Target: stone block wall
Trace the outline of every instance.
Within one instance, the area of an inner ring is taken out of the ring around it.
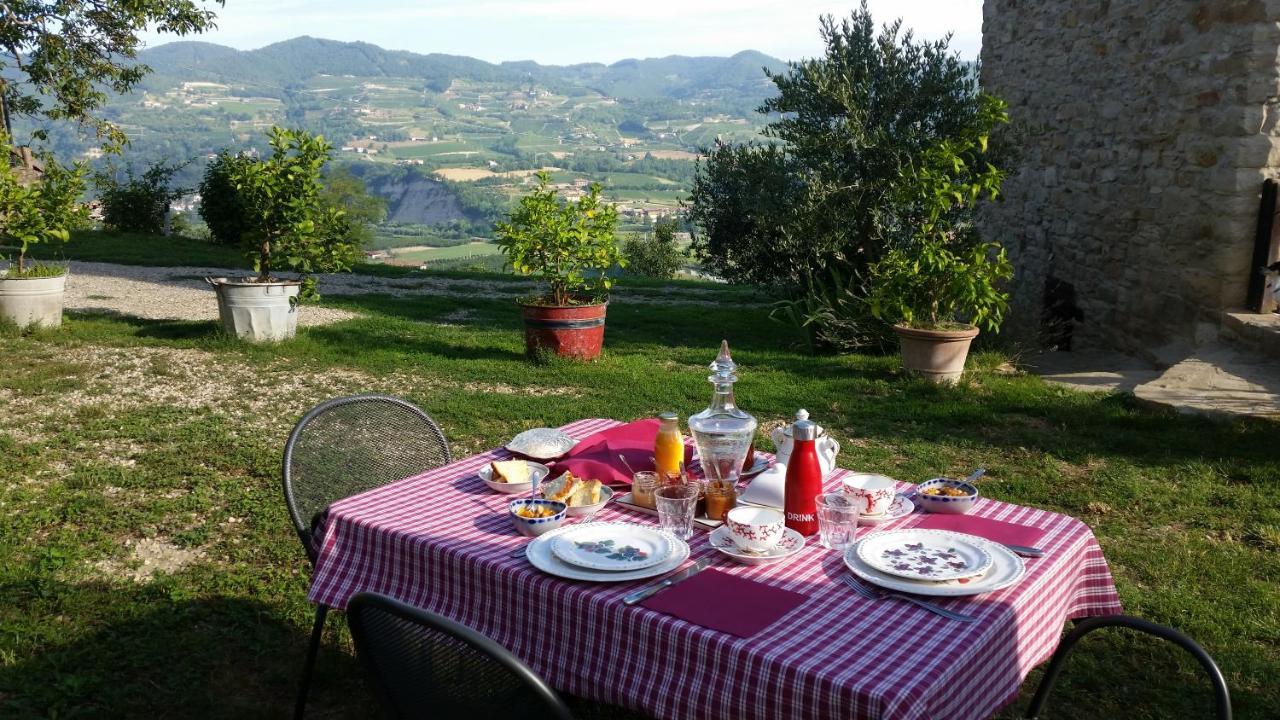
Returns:
[[[1070,325],[1071,347],[1111,347],[1157,359],[1214,336],[1224,311],[1244,303],[1261,184],[1280,164],[1280,0],[985,0],[981,76],[983,88],[1007,100],[1018,154],[1005,187],[1004,201],[988,205],[981,218],[985,236],[1004,241],[1016,266],[1008,334],[1041,344],[1062,344],[1064,326]],[[1046,327],[1045,302],[1053,307],[1054,327]]]

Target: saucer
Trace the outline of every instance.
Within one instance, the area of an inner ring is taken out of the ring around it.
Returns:
[[[718,551],[740,563],[752,566],[770,564],[786,559],[804,549],[805,545],[805,538],[793,529],[786,528],[783,536],[779,543],[769,550],[761,553],[754,553],[742,550],[732,539],[728,527],[722,525],[709,535],[709,544]]]
[[[886,512],[878,515],[859,515],[859,525],[878,525],[905,517],[914,511],[915,505],[911,500],[900,493],[896,497]]]

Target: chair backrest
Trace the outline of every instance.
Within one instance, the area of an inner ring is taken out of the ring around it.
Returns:
[[[328,400],[312,409],[299,420],[288,438],[283,455],[283,488],[291,519],[309,557],[314,563],[317,551],[312,544],[312,527],[317,515],[335,501],[415,475],[450,462],[451,458],[447,442],[440,428],[425,412],[407,401],[387,396],[357,395]]]
[[[443,617],[374,593],[359,593],[348,603],[347,616],[358,658],[369,671],[389,717],[436,718],[478,720],[482,718],[573,720],[570,711],[554,691],[534,672],[502,646],[482,634]]]
[[[1150,635],[1178,645],[1192,655],[1203,668],[1213,684],[1215,695],[1215,717],[1219,720],[1231,720],[1232,714],[1229,691],[1222,673],[1210,655],[1189,637],[1171,628],[1138,618],[1124,615],[1113,615],[1087,618],[1079,621],[1071,632],[1064,638],[1055,652],[1028,709],[1027,720],[1037,720],[1042,713],[1050,693],[1063,667],[1067,657],[1079,641],[1087,634],[1106,627],[1124,627]]]

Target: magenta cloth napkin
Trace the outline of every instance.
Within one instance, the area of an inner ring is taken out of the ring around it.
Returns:
[[[964,514],[929,514],[916,527],[922,529],[931,529],[946,530],[979,536],[998,543],[1028,546],[1032,546],[1047,533],[1044,529],[997,520]]]
[[[744,638],[755,635],[803,603],[808,598],[802,594],[734,576],[715,569],[707,569],[641,602],[642,606],[715,630]]]
[[[572,472],[575,477],[598,479],[610,486],[626,486],[631,484],[631,473],[619,459],[620,454],[626,458],[631,467],[638,471],[655,469],[652,459],[659,424],[659,420],[650,418],[633,422],[596,433],[583,439],[563,458],[554,464],[553,475],[558,476],[566,470]],[[692,450],[686,447],[685,465],[691,462]]]

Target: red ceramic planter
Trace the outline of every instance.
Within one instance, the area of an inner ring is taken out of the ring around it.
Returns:
[[[533,355],[540,351],[552,352],[559,356],[591,361],[599,356],[603,344],[607,303],[602,304],[565,306],[521,305],[525,327],[526,353]]]

